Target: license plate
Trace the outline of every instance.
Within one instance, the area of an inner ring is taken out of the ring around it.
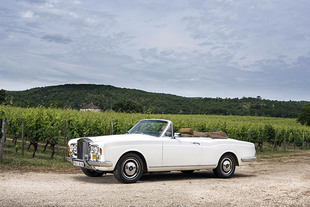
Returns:
[[[75,166],[82,167],[84,167],[84,162],[78,161],[74,161],[71,163]]]

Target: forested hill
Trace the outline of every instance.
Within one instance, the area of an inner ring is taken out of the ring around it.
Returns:
[[[114,111],[134,111],[146,113],[185,114],[210,114],[233,115],[251,115],[260,116],[283,117],[297,117],[303,105],[310,102],[287,101],[289,102],[265,100],[260,98],[236,98],[232,99],[212,98],[190,98],[167,94],[145,92],[140,90],[120,88],[107,85],[79,84],[66,84],[68,85],[51,86],[38,88],[22,91],[6,91],[6,98],[7,102],[15,106],[28,107],[42,106],[46,107],[69,108],[78,109],[92,102],[94,104],[104,110],[110,110],[112,105]]]

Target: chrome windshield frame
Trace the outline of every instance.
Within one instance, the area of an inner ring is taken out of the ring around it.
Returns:
[[[165,137],[165,135],[171,125],[172,135],[168,137],[173,137],[173,126],[171,121],[162,119],[144,119],[142,120],[141,120],[131,128],[128,132],[130,134],[131,134],[130,131],[140,124],[141,124],[141,122],[149,121],[152,122],[166,122],[166,124],[165,128],[164,128],[159,136],[154,136],[157,137]],[[143,134],[142,132],[141,134]],[[151,134],[150,136],[152,136]]]

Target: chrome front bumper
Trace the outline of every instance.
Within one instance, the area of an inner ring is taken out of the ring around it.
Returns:
[[[245,157],[240,159],[242,160],[240,161],[245,162],[254,162],[256,159],[256,157]]]
[[[84,162],[85,167],[112,167],[112,163],[108,161],[102,162],[98,161],[94,161],[88,160],[88,161],[75,158],[67,157],[67,161],[68,161],[72,163],[74,161]]]

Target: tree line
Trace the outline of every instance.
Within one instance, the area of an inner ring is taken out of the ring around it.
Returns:
[[[310,103],[306,101],[285,101],[267,100],[260,97],[226,98],[192,98],[184,97],[168,94],[145,92],[140,90],[122,88],[106,85],[82,84],[66,84],[68,85],[51,86],[47,87],[35,88],[23,91],[5,91],[5,102],[13,106],[26,107],[33,107],[42,106],[46,108],[64,108],[79,109],[92,102],[103,110],[113,110],[118,112],[141,113],[166,114],[204,114],[227,115],[256,116],[278,117],[291,118],[297,118],[302,106]],[[0,92],[0,101],[2,96]]]

